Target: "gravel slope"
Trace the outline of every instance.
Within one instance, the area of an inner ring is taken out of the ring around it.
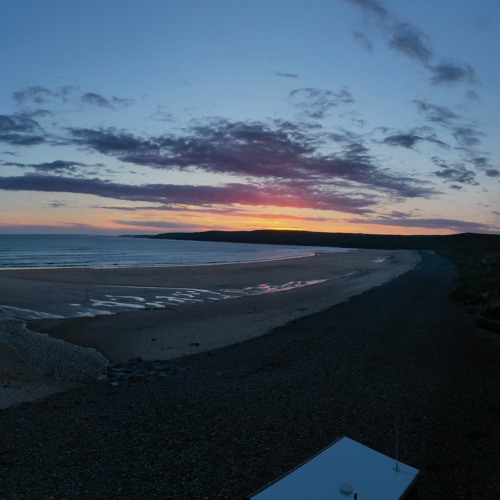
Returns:
[[[498,464],[500,399],[497,386],[499,361],[498,338],[476,328],[472,317],[448,299],[456,278],[454,268],[442,258],[426,253],[422,265],[391,282],[325,311],[296,321],[265,336],[212,353],[181,359],[167,371],[168,377],[152,382],[146,380],[120,383],[116,388],[107,381],[0,412],[0,498],[243,498],[344,434],[385,454],[394,455],[395,422],[398,418],[400,460],[425,471],[421,485],[421,498],[500,498]]]

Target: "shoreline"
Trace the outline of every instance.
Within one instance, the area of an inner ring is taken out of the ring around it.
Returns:
[[[206,264],[183,266],[111,268],[53,268],[21,269],[0,271],[0,307],[11,307],[21,310],[32,311],[40,315],[21,319],[48,318],[52,316],[67,318],[80,315],[70,302],[77,303],[87,300],[105,286],[114,287],[133,287],[142,288],[146,291],[160,288],[183,289],[213,292],[223,292],[229,289],[241,289],[241,296],[246,295],[243,290],[269,283],[279,286],[292,282],[305,282],[315,280],[327,280],[355,272],[388,270],[393,267],[386,257],[380,258],[381,254],[400,255],[417,255],[415,251],[402,250],[398,251],[357,250],[349,252],[319,252],[308,257],[298,257],[246,263],[229,263],[215,266]],[[101,314],[124,312],[120,310],[101,311]],[[1,289],[10,291],[2,296]],[[154,307],[145,307],[142,309],[154,309]]]
[[[11,271],[24,270],[28,271],[47,270],[76,270],[84,271],[89,269],[94,270],[132,269],[145,269],[168,268],[203,266],[219,266],[232,265],[251,264],[265,262],[270,262],[295,259],[308,258],[323,253],[340,253],[359,250],[352,248],[339,248],[333,247],[335,251],[328,251],[324,249],[312,250],[305,255],[297,255],[285,257],[280,257],[268,259],[263,259],[228,262],[211,262],[194,264],[164,264],[136,266],[124,265],[102,266],[54,266],[26,267],[22,266],[14,267],[0,267],[0,272],[7,271]]]
[[[40,270],[36,272],[24,271],[0,272],[0,281],[9,284],[11,295],[21,297],[27,302],[54,301],[67,297],[67,293],[88,293],[92,286],[133,284],[133,286],[182,284],[189,288],[197,286],[204,289],[240,286],[265,282],[328,278],[325,282],[280,292],[251,295],[221,301],[177,305],[162,309],[143,310],[91,317],[55,319],[41,319],[29,321],[29,329],[80,346],[94,348],[113,362],[121,362],[137,357],[167,360],[217,349],[268,333],[273,329],[303,317],[329,308],[369,289],[387,282],[416,266],[420,261],[419,253],[412,251],[359,250],[355,252],[323,253],[310,257],[242,264],[228,264],[224,266],[187,266],[163,268],[161,272],[135,268],[102,270],[96,269],[82,272],[66,269],[55,272]],[[380,255],[393,257],[374,262]]]

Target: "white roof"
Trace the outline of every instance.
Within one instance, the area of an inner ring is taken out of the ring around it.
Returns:
[[[358,493],[358,500],[384,500],[399,499],[412,484],[419,472],[417,469],[401,463],[397,465],[396,460],[371,449],[347,437],[343,437],[303,464],[250,498],[257,500],[297,500],[334,499],[345,500],[354,498],[354,493]]]

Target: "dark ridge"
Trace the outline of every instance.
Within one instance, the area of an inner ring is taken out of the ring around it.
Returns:
[[[319,246],[328,246],[356,248],[387,249],[437,249],[450,246],[461,249],[469,248],[487,251],[500,251],[500,235],[466,233],[442,236],[420,235],[388,235],[353,233],[336,233],[282,230],[255,230],[253,231],[211,231],[188,233],[163,233],[155,235],[141,235],[135,237],[148,238],[224,242]]]

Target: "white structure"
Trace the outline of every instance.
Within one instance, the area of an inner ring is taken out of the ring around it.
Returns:
[[[410,491],[415,484],[419,471],[412,467],[398,462],[394,459],[373,450],[347,437],[343,437],[304,463],[273,483],[261,490],[251,497],[252,500],[325,500],[346,500],[350,499],[367,500],[388,500],[404,498]]]

